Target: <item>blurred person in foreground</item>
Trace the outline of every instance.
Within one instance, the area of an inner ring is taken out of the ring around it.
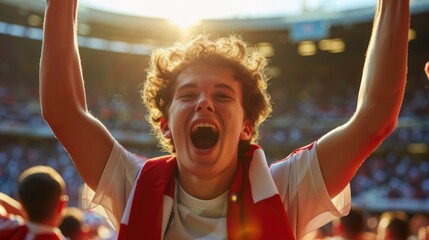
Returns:
[[[427,214],[423,213],[416,213],[414,214],[413,214],[409,221],[409,226],[410,238],[409,236],[408,240],[414,240],[418,239],[421,240],[426,238],[419,238],[419,235],[422,235],[422,231],[426,230],[429,226],[429,218]],[[429,240],[429,238],[427,239],[428,240]]]
[[[59,226],[59,228],[65,237],[70,240],[83,240],[96,239],[100,240],[103,239],[110,240],[117,239],[117,235],[110,225],[110,223],[96,213],[89,211],[83,211],[82,209],[74,207],[70,207],[66,209],[62,222]]]
[[[90,239],[89,230],[89,226],[85,223],[84,214],[81,209],[73,207],[68,207],[70,208],[67,208],[62,220],[61,225],[60,223],[59,228],[64,236],[68,239],[73,240],[85,240]]]
[[[64,181],[58,173],[53,168],[45,166],[34,166],[24,171],[19,177],[18,194],[18,203],[14,199],[2,196],[2,198],[6,204],[2,201],[2,205],[17,206],[14,208],[5,207],[6,211],[0,216],[0,240],[54,240],[65,239],[58,227],[62,219],[63,211],[67,204],[68,198],[66,194],[66,189]]]
[[[372,34],[367,54],[355,113],[346,124],[336,128],[312,143],[293,152],[287,157],[268,167],[263,150],[257,144],[259,126],[271,113],[271,103],[267,88],[267,61],[259,52],[247,52],[246,44],[238,35],[212,40],[206,35],[198,36],[186,42],[179,42],[171,47],[154,51],[141,95],[149,113],[148,119],[163,148],[171,154],[151,160],[131,153],[119,144],[101,122],[91,115],[87,105],[77,39],[77,0],[48,0],[45,16],[40,75],[40,87],[42,114],[56,136],[70,155],[85,182],[93,192],[85,192],[84,198],[91,201],[89,208],[101,204],[119,233],[119,239],[138,239],[139,235],[151,239],[300,239],[307,233],[348,212],[351,204],[349,183],[361,164],[395,128],[403,99],[406,80],[409,19],[409,0],[378,0]]]
[[[401,211],[386,211],[381,214],[378,225],[377,229],[377,233],[376,240],[407,240],[410,234],[408,226],[409,220],[408,216],[405,212]]]
[[[333,237],[329,239],[342,240],[366,240],[375,239],[375,235],[369,234],[371,233],[366,232],[366,217],[364,211],[360,207],[352,206],[348,215],[334,220],[332,224],[333,232]]]

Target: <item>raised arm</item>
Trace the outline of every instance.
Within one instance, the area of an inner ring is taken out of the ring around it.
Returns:
[[[403,98],[406,81],[407,61],[408,34],[410,19],[410,13],[409,0],[378,0],[372,33],[366,56],[356,110],[351,119],[345,124],[335,129],[324,136],[317,142],[317,152],[322,173],[330,196],[334,197],[348,184],[362,163],[382,142],[395,128]]]
[[[27,215],[21,204],[16,200],[5,194],[1,192],[0,193],[0,216],[7,216],[10,214],[21,216],[22,218],[27,219]]]
[[[40,71],[40,98],[43,116],[58,139],[67,150],[84,180],[92,189],[96,189],[99,180],[112,148],[113,138],[103,125],[89,113],[87,106],[77,40],[77,0],[48,0],[45,14],[44,33]]]

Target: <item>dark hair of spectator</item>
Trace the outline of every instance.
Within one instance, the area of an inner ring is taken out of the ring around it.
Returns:
[[[352,207],[349,214],[346,216],[340,218],[340,221],[344,228],[344,232],[349,236],[351,236],[355,237],[360,234],[365,230],[365,221],[364,214],[362,210],[356,207]]]
[[[406,220],[399,218],[396,217],[392,218],[386,228],[386,232],[388,232],[388,235],[389,239],[400,240],[405,240],[407,239],[409,235],[408,224]]]
[[[68,208],[66,213],[63,218],[63,220],[59,227],[59,228],[64,236],[69,239],[72,240],[80,239],[80,237],[82,233],[82,227],[84,223],[84,218],[83,214],[80,209],[74,208]]]
[[[19,188],[18,193],[20,201],[27,213],[30,221],[38,223],[42,222],[50,218],[55,211],[56,210],[57,202],[65,193],[65,185],[64,181],[58,173],[53,168],[45,166],[35,166],[24,171],[19,178]]]

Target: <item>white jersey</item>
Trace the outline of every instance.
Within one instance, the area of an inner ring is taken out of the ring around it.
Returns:
[[[351,197],[349,185],[339,194],[331,200],[324,183],[317,157],[316,145],[315,143],[307,147],[296,151],[283,160],[273,164],[269,169],[285,208],[291,229],[296,239],[300,239],[307,233],[320,227],[336,218],[347,214],[351,205]],[[128,197],[133,196],[133,188],[137,175],[147,159],[133,154],[124,149],[119,143],[115,142],[110,156],[100,180],[98,188],[95,193],[86,187],[83,196],[84,207],[89,208],[97,207],[108,216],[114,226],[118,231],[122,217],[128,218],[126,209],[132,207]],[[185,231],[183,226],[197,226],[201,229],[210,229],[208,235],[199,238],[223,239],[226,234],[226,226],[224,212],[225,205],[217,199],[206,201],[191,198],[182,192],[182,197],[175,197],[173,205],[174,219],[165,237],[167,239],[171,236],[169,232],[174,233],[175,239],[197,239],[194,232]],[[203,209],[197,210],[189,207],[188,201],[193,201],[191,205],[198,204],[207,210]],[[207,211],[217,216],[206,216]],[[184,199],[183,202],[176,203],[177,199]],[[213,211],[212,206],[217,206]],[[176,186],[176,195],[178,191]]]

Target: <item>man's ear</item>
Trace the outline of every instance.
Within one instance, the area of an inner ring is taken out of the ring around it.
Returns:
[[[60,212],[64,210],[68,205],[69,198],[68,195],[62,195],[59,200],[58,203],[58,211],[60,211]]]
[[[245,140],[247,141],[251,139],[252,138],[253,130],[253,125],[250,120],[246,120],[248,119],[244,120],[244,123],[242,131],[240,135],[240,140]]]
[[[161,131],[163,134],[165,138],[170,139],[172,138],[171,132],[169,128],[167,119],[164,117],[162,117],[160,123],[160,127]]]
[[[61,195],[56,204],[55,212],[53,212],[53,215],[50,221],[50,224],[53,226],[58,226],[62,221],[62,219],[66,211],[68,205],[68,201],[69,199],[68,195]]]

